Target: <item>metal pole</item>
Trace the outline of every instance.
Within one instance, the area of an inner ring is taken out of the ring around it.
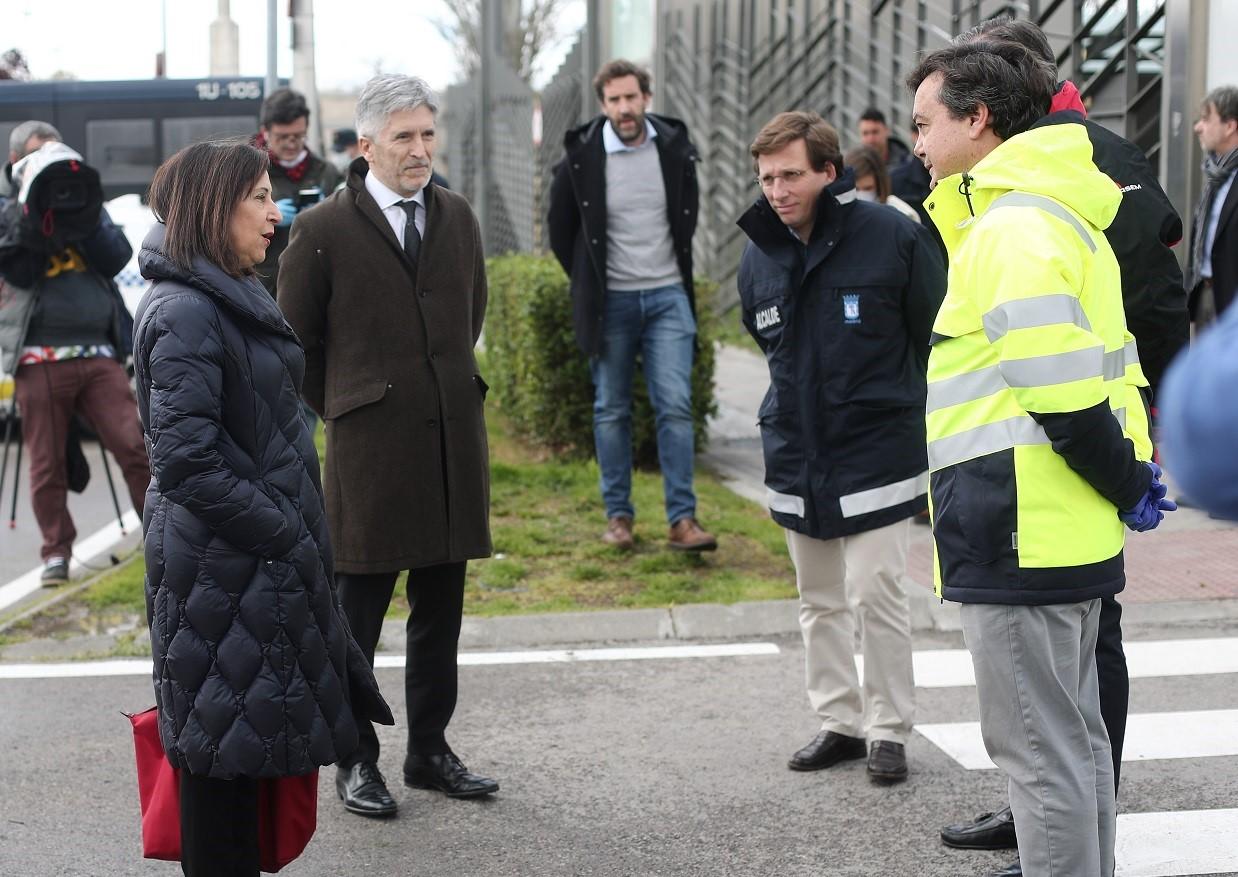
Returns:
[[[492,243],[490,229],[490,191],[492,140],[493,133],[490,109],[492,101],[492,79],[496,49],[498,44],[497,35],[499,17],[498,10],[499,0],[482,0],[481,13],[479,96],[476,107],[479,150],[477,169],[476,205],[484,250],[489,253]]]
[[[157,64],[157,78],[166,78],[167,74],[167,0],[162,0],[161,5],[161,49]]]
[[[582,119],[590,119],[597,114],[597,103],[591,84],[594,75],[601,64],[601,42],[600,38],[601,22],[600,0],[586,0],[586,20],[582,45],[583,55]]]
[[[310,110],[308,145],[311,151],[323,155],[322,125],[318,92],[316,82],[315,61],[313,0],[293,0],[292,40],[293,58],[292,87],[304,95]]]
[[[278,15],[277,6],[278,0],[268,0],[267,45],[267,66],[264,89],[264,98],[268,96],[278,88]]]
[[[13,488],[9,524],[9,529],[15,529],[16,523],[16,511],[18,495],[18,487],[20,479],[20,472],[24,445],[24,441],[19,441],[17,449]]]
[[[107,456],[107,451],[104,447],[101,439],[99,439],[99,446],[104,471],[111,495],[114,508],[117,516],[118,526],[122,535],[127,535],[123,520],[123,513],[121,509],[109,462]]]
[[[1171,202],[1180,212],[1186,225],[1190,224],[1199,191],[1199,172],[1200,154],[1192,128],[1205,87],[1208,34],[1208,5],[1206,0],[1165,0],[1165,56],[1161,98],[1161,123],[1159,159],[1160,182]],[[1188,246],[1178,246],[1174,251],[1185,268],[1190,255]],[[1186,240],[1190,241],[1190,229],[1184,228]]]

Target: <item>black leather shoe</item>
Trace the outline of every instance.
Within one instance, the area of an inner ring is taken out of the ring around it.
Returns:
[[[441,754],[407,756],[404,767],[404,780],[406,785],[420,789],[433,789],[441,791],[451,798],[470,798],[488,795],[498,791],[500,786],[497,781],[470,773],[454,753],[449,751]]]
[[[1003,869],[992,873],[990,877],[1023,877],[1023,873],[1020,859],[1016,859],[1012,864]]]
[[[885,784],[891,784],[905,781],[908,775],[904,744],[883,740],[872,742],[867,763],[867,773],[874,782]]]
[[[1016,849],[1017,845],[1014,821],[1010,808],[1006,807],[999,811],[982,813],[971,822],[948,825],[940,830],[940,835],[943,843],[951,847],[961,849],[987,850]]]
[[[788,767],[793,770],[802,771],[811,771],[824,769],[845,760],[854,760],[863,758],[867,755],[865,740],[840,734],[830,731],[822,731],[806,746],[795,753],[788,762]]]
[[[388,790],[382,775],[373,763],[362,762],[347,768],[338,768],[336,778],[336,787],[339,797],[343,800],[345,809],[356,814],[372,817],[387,817],[395,814],[398,806]]]

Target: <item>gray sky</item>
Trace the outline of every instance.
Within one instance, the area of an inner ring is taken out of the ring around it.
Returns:
[[[161,0],[4,0],[5,13],[0,38],[0,52],[16,46],[26,55],[35,78],[45,78],[61,69],[84,80],[143,79],[153,76],[161,39]],[[333,90],[360,87],[377,69],[420,76],[440,90],[459,77],[454,54],[429,22],[446,13],[440,0],[314,0],[316,65],[319,89]],[[173,78],[198,78],[209,74],[209,24],[217,15],[217,0],[167,0],[168,75]],[[231,0],[231,18],[239,25],[241,76],[263,76],[266,68],[266,0]],[[280,76],[291,77],[290,26],[287,0],[279,0]],[[580,25],[584,8],[574,10],[565,24]]]

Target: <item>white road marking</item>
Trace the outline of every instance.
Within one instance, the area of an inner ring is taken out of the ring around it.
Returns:
[[[458,666],[464,666],[672,659],[723,657],[767,656],[779,654],[779,647],[771,642],[676,646],[561,650],[536,650],[513,652],[465,652],[458,655]],[[119,659],[119,660],[54,663],[0,664],[0,679],[84,678],[91,677],[152,675],[152,662],[148,659]],[[378,655],[375,663],[378,668],[401,668],[405,666],[405,657],[401,655]]]
[[[1128,717],[1122,762],[1227,756],[1238,755],[1238,710],[1207,710],[1199,711],[1132,714]],[[982,741],[979,721],[918,725],[915,729],[967,770],[995,769]]]
[[[125,537],[117,523],[114,521],[73,545],[73,556],[88,561],[106,552]],[[39,566],[0,587],[0,611],[40,589],[43,567]],[[126,532],[131,533],[140,528],[141,522],[135,511],[130,509],[122,518]]]
[[[1128,641],[1124,645],[1130,677],[1139,678],[1190,676],[1238,673],[1238,637],[1224,638],[1184,639],[1157,641]],[[912,654],[916,686],[923,688],[964,687],[976,685],[970,655],[966,649],[919,650]],[[856,661],[862,679],[863,661],[857,654]]]
[[[1117,866],[1116,877],[1181,877],[1238,871],[1238,809],[1164,812],[1119,815],[1116,849]]]

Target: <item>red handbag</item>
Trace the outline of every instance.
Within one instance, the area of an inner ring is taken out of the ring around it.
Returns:
[[[179,771],[172,766],[165,755],[159,736],[157,707],[128,717],[133,727],[141,817],[141,829],[144,858],[174,861],[181,860],[181,839],[179,793]],[[264,779],[259,782],[259,846],[261,871],[278,872],[302,853],[316,829],[318,771],[308,775]]]

